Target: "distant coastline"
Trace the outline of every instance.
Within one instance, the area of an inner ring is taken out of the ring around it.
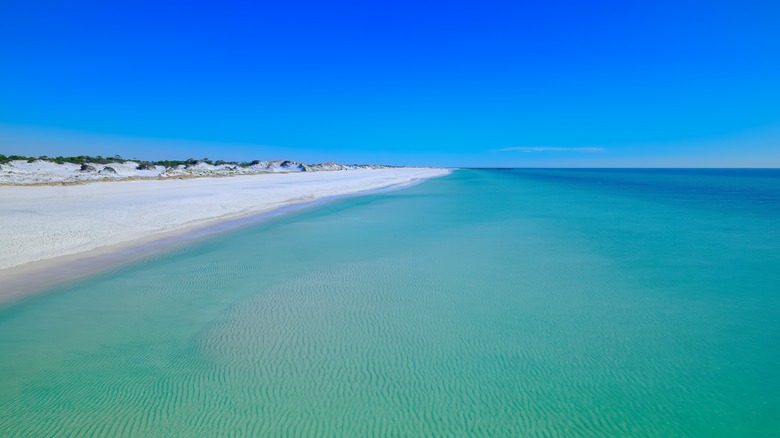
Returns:
[[[372,164],[342,164],[334,162],[310,164],[289,160],[256,160],[245,162],[202,159],[170,160],[149,161],[133,159],[125,159],[120,156],[109,157],[95,156],[50,157],[46,156],[32,157],[13,155],[8,156],[0,154],[0,185],[24,185],[75,184],[100,181],[108,181],[150,179],[179,179],[199,177],[217,177],[274,173],[287,173],[395,168],[400,166]]]

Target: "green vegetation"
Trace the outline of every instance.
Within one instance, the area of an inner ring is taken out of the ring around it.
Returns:
[[[246,162],[241,162],[217,160],[215,161],[205,158],[198,160],[190,158],[186,160],[166,160],[150,161],[131,159],[125,159],[118,155],[111,157],[96,156],[94,157],[85,155],[66,157],[61,156],[53,157],[44,156],[32,157],[16,155],[7,155],[0,154],[0,164],[5,164],[11,161],[19,160],[31,162],[38,160],[57,163],[57,164],[72,163],[81,165],[90,164],[98,164],[121,163],[129,161],[137,162],[139,170],[153,166],[162,166],[169,168],[181,165],[194,165],[201,162],[213,165],[230,165],[243,167],[247,167],[260,161]]]
[[[37,160],[52,162],[59,164],[67,163],[82,164],[97,164],[122,163],[129,160],[127,160],[118,155],[111,157],[95,156],[95,157],[83,155],[79,156],[63,157],[64,156],[50,157],[44,155],[37,157],[32,157],[16,155],[11,155],[7,156],[0,153],[0,164],[4,164],[16,160],[23,160],[31,163]]]
[[[29,162],[30,157],[19,156],[15,155],[7,156],[0,154],[0,164],[4,164],[14,160],[28,160]]]

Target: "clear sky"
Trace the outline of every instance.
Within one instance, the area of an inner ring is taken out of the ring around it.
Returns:
[[[421,1],[219,2],[3,0],[0,4],[0,153],[34,155],[118,154],[136,158],[289,159],[311,162],[327,161],[466,166],[584,166],[697,167],[761,166],[780,167],[780,1],[587,1],[429,2]]]

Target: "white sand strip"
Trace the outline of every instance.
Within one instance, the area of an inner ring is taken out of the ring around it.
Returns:
[[[292,173],[178,180],[128,181],[106,182],[67,186],[0,186],[0,271],[34,262],[82,253],[105,247],[128,244],[208,225],[218,221],[264,212],[288,205],[334,196],[345,195],[411,183],[417,180],[448,174],[448,170],[425,168],[388,168],[382,169]]]

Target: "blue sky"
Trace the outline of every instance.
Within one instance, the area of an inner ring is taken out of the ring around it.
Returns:
[[[202,157],[243,160],[285,158],[309,162],[326,161],[475,166],[780,167],[780,1],[577,2],[535,1],[489,2],[242,2],[84,1],[58,2],[5,0],[0,7],[0,153],[36,155],[114,154],[145,159]]]

